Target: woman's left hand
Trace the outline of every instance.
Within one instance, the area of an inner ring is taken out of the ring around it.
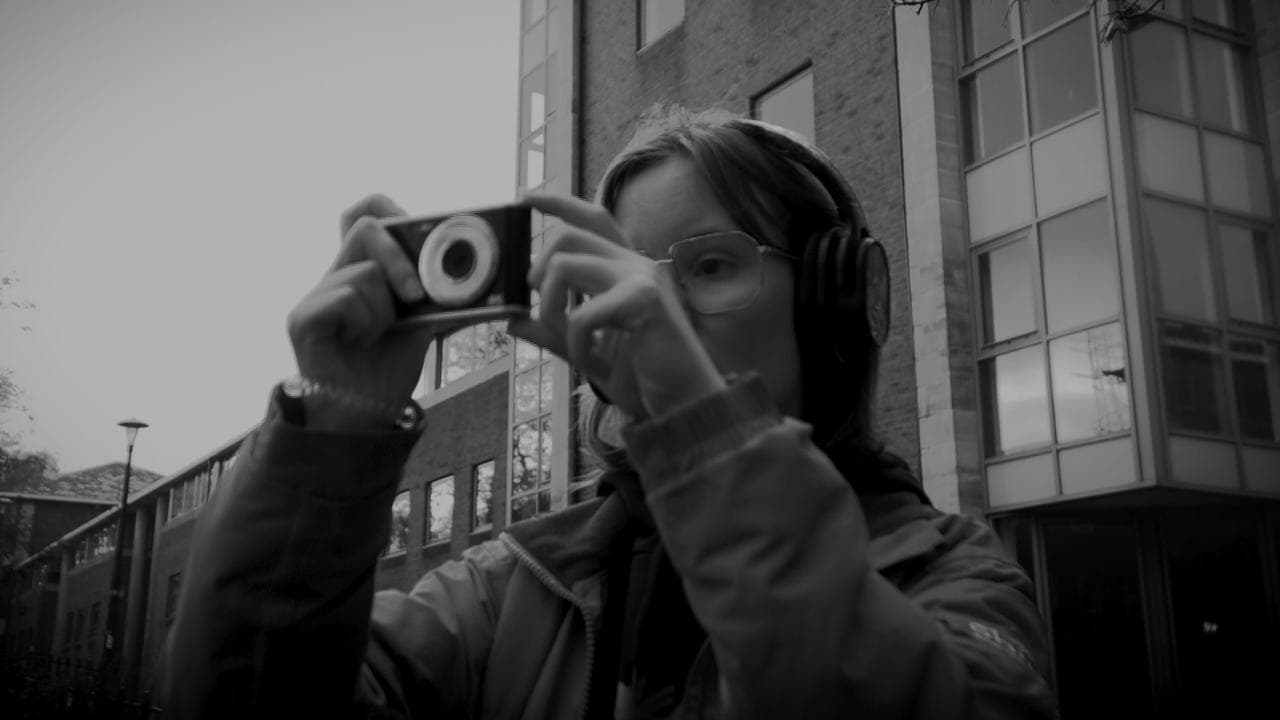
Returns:
[[[542,193],[529,193],[524,200],[536,209],[566,221],[562,231],[547,243],[530,270],[529,280],[542,299],[535,317],[512,319],[508,331],[561,357],[581,371],[632,419],[656,416],[726,385],[695,332],[673,279],[652,260],[632,250],[625,235],[607,208],[578,198]],[[584,297],[578,305],[571,305],[571,292]]]

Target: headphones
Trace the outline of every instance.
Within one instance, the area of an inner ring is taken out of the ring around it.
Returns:
[[[883,247],[870,233],[860,206],[850,186],[829,158],[805,138],[786,129],[756,120],[736,119],[727,123],[779,155],[793,161],[811,174],[829,194],[835,206],[840,225],[808,240],[801,262],[796,308],[797,329],[802,349],[831,348],[842,363],[870,343],[875,349],[884,345],[889,329],[889,276],[887,257]]]

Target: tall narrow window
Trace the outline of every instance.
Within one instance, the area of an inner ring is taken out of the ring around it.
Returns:
[[[447,542],[451,536],[454,505],[454,477],[450,475],[432,481],[427,487],[427,516],[425,525],[425,533],[424,544]]]
[[[473,512],[472,519],[472,530],[488,527],[492,524],[492,499],[493,483],[495,472],[495,464],[493,459],[474,465],[472,479]]]
[[[679,25],[683,22],[685,11],[685,0],[639,0],[639,47],[643,48],[651,44]]]
[[[393,501],[391,509],[391,526],[386,555],[406,552],[408,548],[409,529],[411,513],[411,503],[410,492],[406,490],[398,493]]]
[[[815,140],[814,84],[812,70],[806,69],[758,97],[755,102],[755,116],[759,119],[791,130],[811,140]]]

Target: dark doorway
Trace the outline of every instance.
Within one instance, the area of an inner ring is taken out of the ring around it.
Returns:
[[[1138,533],[1133,525],[1086,522],[1045,522],[1043,532],[1055,650],[1059,701],[1064,718],[1110,717],[1143,718],[1153,717],[1151,677],[1140,578]]]

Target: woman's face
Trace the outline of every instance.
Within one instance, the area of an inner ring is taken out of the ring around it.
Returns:
[[[775,255],[762,255],[762,285],[756,301],[746,308],[707,316],[688,310],[691,321],[711,359],[722,373],[758,372],[783,414],[800,417],[802,393],[801,366],[793,319],[794,271],[790,262]],[[690,160],[676,156],[639,173],[619,193],[614,212],[616,219],[636,249],[655,259],[667,259],[670,245],[685,238],[740,229],[716,199],[712,190]]]

